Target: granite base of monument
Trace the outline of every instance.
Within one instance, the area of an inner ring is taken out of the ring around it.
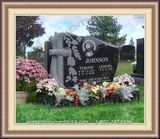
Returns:
[[[136,84],[144,84],[144,75],[135,73],[131,75],[134,79]]]

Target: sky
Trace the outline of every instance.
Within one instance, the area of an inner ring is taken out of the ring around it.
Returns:
[[[64,15],[66,16],[61,15],[59,16],[40,16],[40,21],[38,22],[41,22],[43,27],[45,28],[45,32],[47,32],[42,36],[34,39],[34,43],[32,47],[27,49],[27,53],[28,51],[32,51],[32,48],[38,46],[43,46],[44,48],[44,42],[48,40],[51,35],[54,36],[54,33],[57,32],[68,32],[81,36],[85,36],[89,35],[89,33],[86,29],[87,20],[91,17],[89,16],[70,16]],[[143,16],[139,16],[135,17],[134,15],[114,15],[114,18],[117,18],[118,23],[123,26],[120,32],[120,36],[127,34],[126,40],[125,44],[129,44],[130,39],[133,38],[134,43],[136,44],[136,39],[140,38],[144,38],[144,30],[142,27],[144,24],[144,18]]]

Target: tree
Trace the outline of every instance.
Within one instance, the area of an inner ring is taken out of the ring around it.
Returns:
[[[43,51],[43,47],[37,46],[39,47],[33,47],[34,52],[38,53],[36,52],[42,52]]]
[[[135,44],[133,40],[133,39],[132,37],[129,43],[129,45],[135,46]]]
[[[93,36],[102,40],[119,46],[125,43],[126,37],[128,35],[125,35],[121,37],[119,37],[120,31],[122,29],[122,25],[118,24],[118,23],[117,19],[112,16],[92,16],[88,21],[87,29],[91,35],[92,36]]]
[[[37,37],[41,36],[45,33],[44,28],[43,28],[41,23],[39,21],[39,16],[16,16],[16,55],[19,56],[25,56],[26,47],[31,47],[33,43],[33,39]]]
[[[36,53],[37,52],[42,52],[43,50],[43,45],[38,39],[35,44],[35,47],[33,47],[33,51]]]

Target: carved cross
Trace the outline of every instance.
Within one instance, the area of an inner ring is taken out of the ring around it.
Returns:
[[[63,58],[71,55],[71,51],[66,49],[56,49],[52,50],[49,50],[49,55],[52,56],[50,71],[50,78],[54,78],[58,83],[60,86],[64,86],[63,81],[64,83],[64,78],[63,73],[64,75],[63,70]]]

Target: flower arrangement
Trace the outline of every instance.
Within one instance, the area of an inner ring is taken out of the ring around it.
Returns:
[[[70,93],[71,93],[71,90],[67,90],[61,87],[59,87],[57,81],[54,79],[43,79],[45,80],[41,80],[37,83],[36,87],[37,85],[37,95],[38,99],[37,97],[38,102],[46,104],[48,104],[48,103],[52,105],[56,106],[65,105],[61,103],[64,103],[64,101],[73,101],[72,96]],[[42,98],[41,96],[42,94]]]
[[[123,101],[127,100],[132,101],[130,100],[134,98],[137,97],[138,93],[137,95],[138,91],[137,85],[133,84],[135,85],[126,86],[122,86],[117,89],[117,94],[119,94],[121,100]]]
[[[90,97],[89,91],[84,87],[80,87],[77,85],[75,85],[74,88],[77,93],[77,97],[76,95],[77,99],[78,100],[74,100],[78,102],[75,103],[78,105],[78,104],[83,106],[88,104]]]
[[[110,100],[115,101],[121,101],[121,102],[129,100],[130,101],[135,97],[134,94],[137,90],[138,91],[137,87],[134,83],[134,79],[131,79],[133,78],[126,74],[125,75],[119,76],[114,78],[114,82],[104,82],[100,84],[99,85],[94,82],[95,83],[85,83],[82,85],[76,85],[72,88],[67,88],[59,87],[55,79],[46,79],[42,80],[38,83],[37,84],[37,93],[45,94],[46,95],[51,98],[49,102],[45,97],[45,103],[50,103],[50,102],[55,106],[70,105],[79,106],[79,105],[83,106],[91,103],[97,101],[106,101]]]
[[[36,84],[39,80],[43,79],[48,78],[48,74],[46,70],[41,66],[43,65],[41,65],[34,60],[22,60],[18,59],[17,61],[16,59],[16,90],[18,91],[22,91],[26,90],[30,87]]]
[[[115,82],[109,83],[111,82],[103,82],[101,86],[100,87],[100,92],[102,93],[103,97],[104,98],[109,96],[115,93],[116,93],[118,87],[119,89],[120,85],[120,84]]]
[[[100,100],[100,91],[99,93],[100,86],[98,85],[94,82],[92,83],[85,83],[83,84],[84,90],[85,88],[88,92],[90,96],[91,98],[92,96],[92,100],[93,98],[98,100],[99,98]]]
[[[56,92],[58,91],[58,84],[55,79],[43,79],[45,80],[41,80],[37,83],[36,87],[37,85],[37,92],[41,92],[46,94],[50,96],[51,96]]]
[[[121,84],[122,85],[128,85],[126,86],[130,85],[134,85],[135,83],[134,77],[133,79],[130,75],[129,75],[125,73],[124,75],[120,75],[114,78],[113,81],[113,82],[117,82]]]

